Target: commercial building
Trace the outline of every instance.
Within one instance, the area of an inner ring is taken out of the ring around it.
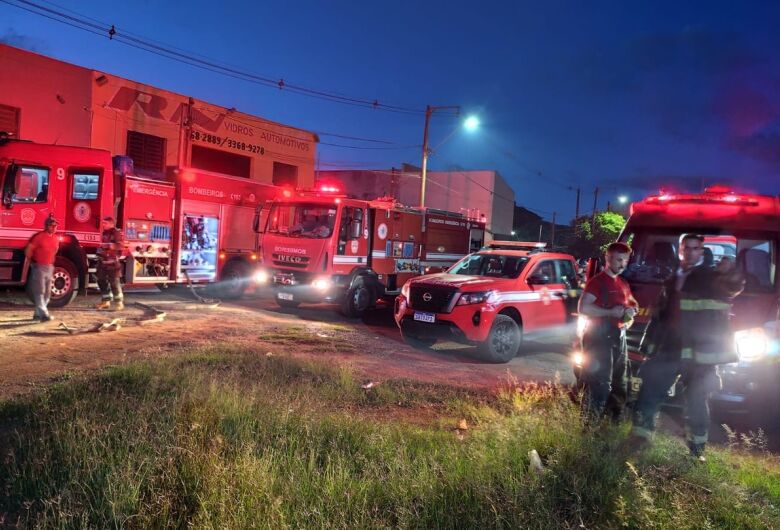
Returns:
[[[514,192],[496,170],[459,170],[457,171],[428,171],[427,176],[426,206],[439,209],[457,212],[474,217],[485,216],[487,221],[486,232],[486,240],[492,239],[494,234],[509,234],[512,230],[515,202]],[[372,198],[384,196],[394,197],[404,205],[417,206],[420,202],[421,180],[419,169],[405,164],[400,169],[350,170],[318,171],[316,177],[318,183],[338,183],[348,194],[360,198]]]
[[[316,134],[162,89],[122,78],[109,73],[88,69],[9,46],[0,44],[0,131],[11,132],[15,137],[45,143],[101,148],[133,158],[137,174],[164,180],[170,168],[189,167],[246,178],[264,183],[297,187],[313,186],[317,138]]]

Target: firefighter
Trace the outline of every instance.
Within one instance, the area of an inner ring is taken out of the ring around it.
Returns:
[[[635,316],[637,304],[626,281],[620,275],[628,265],[631,249],[627,244],[615,242],[609,245],[606,252],[606,268],[591,278],[587,283],[579,303],[579,313],[589,318],[589,322],[582,339],[582,348],[585,353],[581,379],[584,385],[583,410],[587,420],[599,419],[607,411],[613,420],[620,420],[623,414],[628,391],[628,364],[625,332]]]
[[[665,282],[653,320],[647,332],[647,352],[652,357],[640,368],[639,375],[643,381],[634,411],[632,435],[629,441],[629,448],[636,449],[648,444],[655,430],[659,409],[669,390],[680,379],[685,404],[686,442],[692,456],[700,461],[705,461],[704,452],[710,422],[709,397],[712,392],[720,389],[721,382],[717,368],[719,364],[736,362],[738,358],[729,335],[729,316],[732,299],[741,292],[744,286],[744,279],[736,267],[725,265],[717,270],[704,263],[704,237],[696,234],[684,234],[680,240],[680,265],[676,272]]]
[[[103,219],[102,226],[101,246],[98,250],[97,279],[101,294],[101,301],[96,307],[100,309],[110,309],[112,299],[115,303],[114,309],[119,311],[124,309],[122,288],[120,282],[120,258],[123,252],[124,238],[122,231],[117,228],[113,217],[108,216]]]
[[[59,246],[59,239],[56,233],[58,222],[52,217],[48,217],[44,223],[44,230],[33,235],[25,249],[25,255],[30,261],[30,277],[28,283],[29,294],[35,306],[33,320],[39,320],[43,322],[50,321],[51,317],[47,307],[50,300],[52,287],[54,263]]]

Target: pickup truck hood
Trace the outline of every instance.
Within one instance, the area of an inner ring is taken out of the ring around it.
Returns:
[[[493,290],[510,290],[517,280],[494,278],[479,276],[462,275],[445,273],[439,273],[413,279],[410,286],[420,286],[443,287],[456,288],[461,291],[466,292],[473,292]]]

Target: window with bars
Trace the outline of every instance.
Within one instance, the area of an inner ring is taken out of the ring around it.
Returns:
[[[133,159],[134,167],[137,170],[144,170],[155,173],[164,174],[166,163],[166,139],[164,138],[135,131],[128,131],[127,136],[127,147],[126,154]]]
[[[20,109],[16,107],[0,104],[0,132],[5,132],[10,134],[12,138],[19,138],[20,118]]]

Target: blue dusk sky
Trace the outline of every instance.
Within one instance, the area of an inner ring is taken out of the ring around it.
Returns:
[[[635,200],[662,187],[696,190],[704,184],[726,183],[740,189],[775,194],[780,192],[780,2],[663,2],[393,1],[189,2],[138,0],[131,2],[92,1],[0,0],[0,42],[168,89],[321,134],[317,160],[321,169],[386,168],[407,162],[419,166],[425,105],[460,105],[463,115],[479,114],[480,129],[470,134],[458,129],[459,119],[439,113],[431,120],[429,169],[497,169],[514,190],[517,202],[549,218],[554,210],[563,221],[574,216],[575,188],[582,188],[582,210],[592,208],[593,188],[600,187],[600,208],[623,193]],[[414,110],[406,113],[345,104],[274,88],[187,65],[41,16],[41,6],[54,19],[63,14],[151,42],[262,77],[332,94]]]

